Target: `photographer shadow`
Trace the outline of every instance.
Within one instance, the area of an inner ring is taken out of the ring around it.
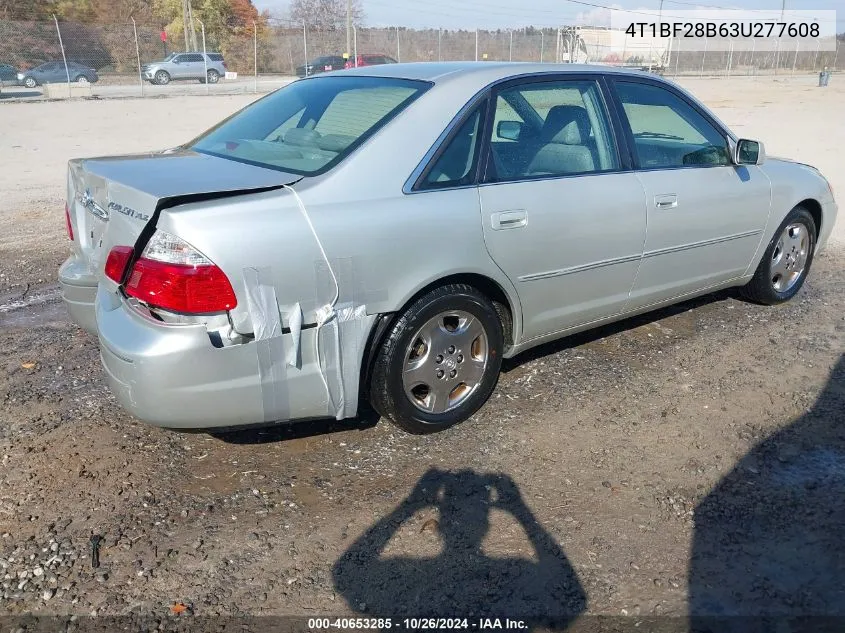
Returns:
[[[696,508],[689,576],[689,607],[692,629],[699,633],[751,632],[781,630],[787,620],[826,615],[830,619],[794,623],[790,631],[842,631],[845,612],[845,501],[845,356],[840,357],[824,389],[812,407],[786,427],[767,437],[746,454]]]
[[[336,589],[354,610],[373,616],[400,618],[410,617],[499,618],[522,619],[529,625],[562,630],[586,609],[586,596],[575,572],[556,542],[537,521],[511,478],[502,474],[479,474],[469,470],[456,472],[431,469],[424,474],[408,497],[394,510],[371,527],[333,565],[333,578]],[[482,551],[483,542],[491,527],[490,514],[494,509],[510,514],[522,528],[533,551],[533,559],[511,555],[492,557]],[[434,557],[384,556],[389,542],[400,530],[416,529],[415,539],[432,538],[424,532],[430,524],[440,537],[443,549]],[[438,519],[425,521],[421,529],[407,525],[418,511],[434,508],[440,513]]]

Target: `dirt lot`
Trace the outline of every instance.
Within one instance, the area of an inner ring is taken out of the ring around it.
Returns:
[[[0,614],[167,615],[176,602],[197,616],[258,614],[477,615],[552,617],[559,629],[577,614],[641,615],[738,614],[845,615],[845,280],[845,233],[842,222],[797,299],[780,307],[764,309],[723,292],[537,349],[509,363],[492,400],[469,422],[435,437],[410,437],[375,419],[284,427],[225,436],[174,433],[148,427],[118,409],[102,381],[96,342],[68,323],[54,289],[56,269],[66,252],[62,212],[65,162],[70,157],[163,148],[189,138],[253,98],[239,96],[0,105],[0,345]],[[813,78],[683,81],[740,134],[765,140],[769,153],[805,160],[822,168],[841,197],[845,187],[840,148],[845,147],[845,82],[835,77],[829,89],[816,89]],[[100,567],[90,566],[90,537],[101,534]]]

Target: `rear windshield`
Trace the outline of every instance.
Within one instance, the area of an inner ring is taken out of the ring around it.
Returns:
[[[219,53],[211,53],[207,55],[211,60],[218,61],[222,61],[223,59],[223,55]]]
[[[315,175],[331,168],[429,88],[429,83],[402,79],[369,77],[325,77],[298,81],[258,101],[237,113],[191,143],[190,147],[196,151],[238,161],[305,175]]]

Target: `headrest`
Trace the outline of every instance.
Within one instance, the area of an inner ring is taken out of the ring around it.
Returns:
[[[321,135],[314,130],[302,128],[292,128],[286,132],[283,139],[286,144],[297,146],[316,146]]]
[[[317,145],[320,149],[335,152],[340,152],[347,148],[352,143],[355,141],[355,137],[341,134],[327,134],[318,139]]]
[[[546,143],[558,143],[570,145],[576,145],[585,143],[589,137],[591,126],[587,112],[584,107],[572,105],[559,105],[551,108],[545,120],[541,135],[542,141]]]

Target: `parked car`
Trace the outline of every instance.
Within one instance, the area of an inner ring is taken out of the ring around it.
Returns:
[[[174,80],[197,80],[201,83],[217,83],[221,77],[225,76],[227,67],[222,54],[218,53],[208,53],[204,56],[203,52],[187,52],[183,53],[172,53],[163,60],[143,65],[141,69],[143,78],[153,84],[165,85]]]
[[[17,81],[18,70],[14,67],[8,64],[4,64],[0,63],[0,82],[9,83],[15,85]]]
[[[346,61],[344,68],[348,69],[352,68],[386,64],[394,64],[398,62],[389,56],[381,54],[361,54]]]
[[[73,252],[58,272],[63,296],[73,320],[98,335],[106,377],[118,400],[139,419],[168,428],[208,428],[357,415],[360,395],[385,417],[413,434],[438,431],[468,418],[487,400],[495,386],[502,359],[563,336],[734,285],[751,300],[770,305],[788,300],[800,290],[816,254],[829,238],[838,211],[830,185],[815,167],[766,156],[762,142],[739,138],[691,95],[669,81],[640,71],[572,65],[455,63],[364,68],[304,79],[262,98],[186,145],[162,153],[69,161],[67,219]]]
[[[82,84],[98,82],[97,70],[75,62],[70,62],[54,61],[44,63],[31,69],[17,73],[18,84],[31,88],[48,83],[60,83],[70,81]]]
[[[340,56],[335,55],[333,56],[326,56],[318,57],[306,65],[301,65],[296,68],[296,75],[301,78],[307,76],[335,70],[340,70],[345,68],[345,60]]]

